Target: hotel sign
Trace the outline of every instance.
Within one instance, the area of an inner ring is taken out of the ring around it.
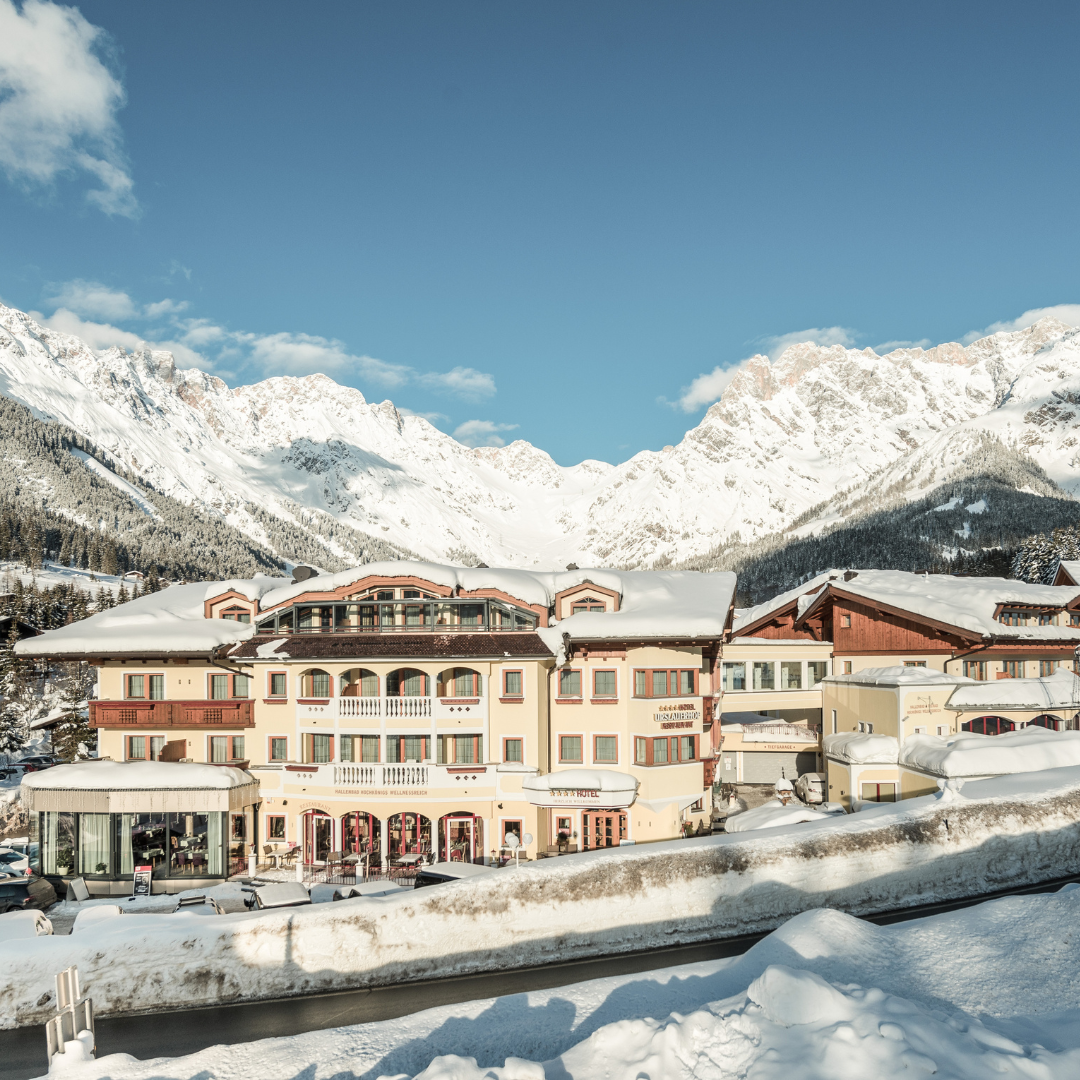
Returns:
[[[675,727],[691,727],[696,722],[701,720],[701,710],[693,703],[679,703],[681,704],[659,706],[654,715],[654,721],[662,724],[664,728]]]

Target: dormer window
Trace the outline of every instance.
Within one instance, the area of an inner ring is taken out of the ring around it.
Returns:
[[[1004,625],[1017,626],[1026,625],[1026,619],[1021,612],[1014,610],[1006,610],[1001,613],[1000,620]]]
[[[588,612],[602,613],[606,611],[606,605],[602,602],[590,597],[585,597],[573,602],[571,610],[573,614]]]
[[[251,619],[251,615],[249,610],[238,606],[232,606],[222,611],[219,617],[226,620],[237,621],[243,623],[250,623]]]

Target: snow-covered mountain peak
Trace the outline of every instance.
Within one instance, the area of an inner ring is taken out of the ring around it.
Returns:
[[[306,531],[320,514],[424,557],[524,566],[642,565],[696,558],[737,536],[744,540],[776,533],[838,492],[889,481],[898,492],[942,481],[951,469],[977,461],[987,438],[1032,454],[1064,489],[1080,491],[1080,333],[1050,318],[1019,331],[995,333],[966,346],[954,343],[876,352],[804,343],[792,345],[774,361],[761,354],[744,363],[698,425],[674,446],[640,452],[619,465],[592,460],[563,468],[543,450],[519,438],[502,447],[466,447],[421,417],[400,412],[390,400],[374,403],[325,375],[277,376],[233,389],[211,373],[178,367],[170,353],[148,349],[94,351],[79,339],[44,328],[21,311],[0,306],[0,392],[84,434],[134,472],[174,497],[209,508],[259,540],[266,536],[252,505]]]

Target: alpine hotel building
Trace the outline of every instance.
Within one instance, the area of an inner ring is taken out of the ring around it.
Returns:
[[[232,857],[296,843],[308,865],[355,854],[373,868],[415,851],[443,860],[480,860],[503,846],[506,834],[533,838],[523,849],[529,856],[672,838],[710,813],[713,723],[719,717],[718,657],[732,621],[735,576],[728,573],[577,571],[548,573],[401,562],[372,564],[333,575],[253,580],[177,585],[36,638],[23,655],[89,662],[100,672],[90,715],[101,758],[235,765],[258,779],[258,801],[229,820]],[[183,889],[192,869],[166,849],[155,861],[156,888]],[[101,878],[121,876],[109,866]]]

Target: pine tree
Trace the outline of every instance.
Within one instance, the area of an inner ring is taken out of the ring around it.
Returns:
[[[115,603],[117,606],[127,602],[130,598],[126,588],[122,581],[116,593]]]
[[[27,738],[27,730],[15,707],[21,686],[23,662],[13,653],[14,645],[18,641],[17,620],[12,615],[10,630],[0,649],[0,715],[0,752],[11,755],[25,745]]]
[[[81,757],[85,758],[96,745],[96,734],[89,725],[87,700],[90,689],[89,669],[84,662],[72,664],[62,704],[63,713],[53,730],[52,745],[54,753],[69,762]]]

